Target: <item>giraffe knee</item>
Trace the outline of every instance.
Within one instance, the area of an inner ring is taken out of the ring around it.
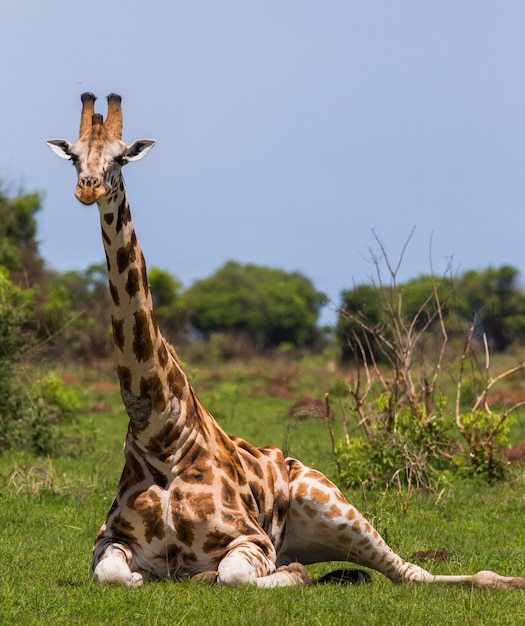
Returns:
[[[244,558],[236,558],[234,555],[226,558],[219,564],[218,570],[217,583],[227,585],[248,584],[252,584],[255,582],[256,576],[253,566],[248,563]]]
[[[133,587],[141,585],[143,581],[142,575],[138,572],[132,572],[126,563],[120,559],[106,558],[99,562],[95,568],[93,574],[95,581],[102,584],[117,585],[127,587]]]
[[[130,568],[125,554],[120,548],[110,545],[106,549],[102,557],[97,563],[93,562],[93,576],[95,581],[102,584],[118,585],[128,587],[133,587],[141,585],[143,581],[143,576],[138,572],[132,572]]]

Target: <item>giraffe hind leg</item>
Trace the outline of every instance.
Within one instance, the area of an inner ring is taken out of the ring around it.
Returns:
[[[525,589],[525,577],[505,577],[490,571],[481,571],[472,575],[434,575],[417,565],[404,560],[391,549],[361,513],[347,502],[339,490],[322,473],[311,469],[292,459],[288,459],[290,486],[290,505],[284,542],[277,560],[278,564],[297,560],[304,564],[323,561],[349,561],[377,570],[394,582],[437,583],[498,589],[502,590]]]
[[[350,562],[377,570],[394,582],[402,582],[408,565],[404,560],[391,549],[363,515],[345,499],[339,489],[320,472],[312,469],[293,459],[288,459],[290,494],[290,502],[284,541],[277,560],[278,565],[296,560],[304,564],[331,561],[343,561]],[[423,578],[427,573],[422,568],[418,568]],[[415,575],[415,569],[411,569],[412,574]]]

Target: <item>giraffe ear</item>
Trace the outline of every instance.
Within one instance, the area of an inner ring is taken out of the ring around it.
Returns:
[[[45,142],[55,154],[64,159],[71,159],[72,156],[69,150],[71,144],[67,141],[62,139],[53,139]]]
[[[152,149],[156,142],[153,140],[147,140],[138,140],[132,143],[128,148],[125,154],[121,160],[124,163],[140,160],[142,158]]]

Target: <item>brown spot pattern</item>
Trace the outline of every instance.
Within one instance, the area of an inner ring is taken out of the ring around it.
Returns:
[[[131,388],[132,378],[131,372],[129,368],[122,366],[117,366],[117,372],[121,387],[125,389],[126,391],[131,392]]]
[[[125,342],[124,325],[124,319],[117,319],[112,316],[112,325],[114,342],[117,348],[122,351],[124,347]]]
[[[137,360],[143,362],[149,360],[153,357],[153,341],[150,333],[150,329],[149,325],[150,319],[145,311],[137,311],[134,313],[133,340],[133,351]]]
[[[145,291],[149,290],[149,286],[147,274],[147,269],[145,260],[142,252],[141,251],[140,258],[142,284]]]
[[[167,379],[168,384],[170,388],[179,399],[186,384],[186,379],[184,375],[177,364],[174,363],[171,368],[168,374]]]
[[[213,493],[195,491],[187,492],[185,497],[187,506],[191,509],[194,515],[199,519],[204,520],[212,515],[216,509],[214,497]]]
[[[299,504],[303,504],[304,500],[308,495],[309,488],[308,487],[307,483],[302,482],[298,487],[295,493],[295,498]]]
[[[164,343],[162,343],[159,348],[157,352],[158,361],[161,368],[165,368],[168,362],[169,354]]]
[[[221,501],[222,505],[226,508],[233,509],[237,509],[237,503],[236,492],[232,484],[223,477],[222,476],[221,481]]]
[[[172,523],[178,541],[185,545],[190,546],[194,543],[194,524],[185,514],[185,510],[186,505],[185,500],[185,493],[177,488],[173,488],[171,495]]]
[[[162,517],[162,506],[160,496],[154,490],[150,489],[146,491],[131,495],[127,503],[130,509],[134,509],[142,518],[144,523],[144,537],[149,544],[154,537],[161,539],[164,535],[164,523]]]
[[[115,306],[118,307],[120,304],[120,298],[118,290],[118,289],[109,279],[109,289],[112,300]]]
[[[315,509],[310,506],[306,504],[303,507],[303,511],[305,512],[307,516],[313,519],[316,515],[317,513]]]
[[[116,233],[118,234],[122,229],[123,225],[126,225],[131,219],[131,215],[129,205],[127,201],[125,195],[118,209],[118,215],[116,227]]]
[[[152,482],[163,489],[167,487],[168,483],[168,479],[166,475],[162,473],[162,472],[152,465],[150,463],[146,462],[147,471],[149,476],[151,476]]]
[[[167,565],[167,572],[169,576],[176,575],[180,569],[182,564],[182,558],[181,551],[179,546],[175,544],[171,544],[167,546],[165,550],[157,554],[155,557]],[[189,555],[185,555],[186,559],[190,558]]]
[[[232,535],[218,531],[212,531],[207,534],[206,540],[203,544],[202,549],[204,553],[208,553],[220,550],[220,551],[224,551],[233,539]]]
[[[324,516],[328,519],[333,519],[342,515],[340,508],[335,505],[332,505],[324,514]]]
[[[259,508],[264,507],[265,498],[266,494],[264,490],[263,485],[255,481],[250,481],[250,488],[253,496],[259,507]]]
[[[160,412],[164,410],[166,403],[166,399],[164,393],[164,387],[158,375],[155,374],[146,379],[141,377],[140,386],[140,393],[141,397],[148,397],[151,401],[153,410]]]
[[[173,422],[167,422],[159,432],[155,436],[151,437],[147,445],[147,451],[152,456],[159,459],[164,463],[173,452],[174,445],[180,435],[180,430]]]
[[[126,460],[119,486],[119,498],[121,498],[126,491],[144,480],[145,476],[142,466],[139,462],[135,455],[128,450],[126,450],[125,455]]]
[[[194,445],[188,454],[185,459],[186,468],[181,472],[180,476],[183,481],[187,483],[212,485],[214,481],[214,470],[211,464],[211,459],[210,454],[205,448]]]
[[[123,273],[124,271],[130,264],[135,262],[136,256],[136,248],[137,242],[135,233],[133,232],[129,242],[124,246],[123,246],[116,252],[117,266],[119,273]]]
[[[327,504],[329,501],[331,496],[329,492],[323,491],[317,488],[312,487],[310,494],[310,498],[321,504]]]
[[[139,272],[135,267],[131,267],[128,273],[125,287],[126,291],[130,297],[134,297],[139,291]]]
[[[133,525],[120,514],[116,514],[111,521],[110,525],[113,535],[117,540],[121,540],[129,545],[133,544],[135,540],[135,529]]]
[[[246,453],[246,451],[242,449],[239,450],[242,459],[247,467],[257,478],[257,479],[262,480],[264,476],[263,470],[261,466],[253,456],[251,453]]]
[[[107,233],[103,230],[102,231],[102,237],[107,246],[111,246],[111,239]]]

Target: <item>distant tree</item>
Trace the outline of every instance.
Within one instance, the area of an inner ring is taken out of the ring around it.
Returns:
[[[400,292],[404,315],[409,319],[413,320],[416,328],[420,329],[427,326],[429,320],[436,320],[436,313],[438,302],[443,311],[448,311],[453,301],[454,293],[453,282],[447,277],[443,277],[439,278],[428,274],[423,274],[402,284],[399,288]]]
[[[24,194],[10,198],[0,188],[0,265],[8,269],[12,278],[16,283],[31,286],[41,279],[43,271],[43,261],[38,252],[37,227],[36,215],[42,208],[42,200],[40,194],[34,192]]]
[[[113,350],[110,319],[111,302],[109,293],[106,263],[90,265],[85,271],[73,271],[49,275],[46,287],[46,296],[40,307],[38,315],[41,335],[52,337],[49,349],[51,355],[56,353],[89,362],[97,359],[111,357]],[[152,267],[147,275],[155,308],[156,317],[164,333],[171,339],[179,341],[186,331],[187,321],[186,308],[181,294],[182,284],[166,271]]]
[[[513,343],[525,341],[525,293],[520,288],[518,282],[519,273],[516,268],[506,265],[499,268],[490,267],[481,272],[472,270],[466,272],[459,278],[457,288],[457,304],[460,315],[470,324],[475,323],[477,335],[485,334],[492,349],[496,351],[503,351]]]
[[[35,300],[35,291],[30,289],[22,289],[12,283],[5,268],[0,267],[0,379],[4,379],[8,373],[6,369],[8,363],[19,360],[25,351],[28,342],[23,328],[31,314],[31,310]]]
[[[400,324],[405,320],[411,320],[414,330],[425,329],[425,333],[440,332],[437,325],[443,321],[449,334],[464,333],[474,324],[474,337],[480,339],[484,334],[492,351],[503,351],[512,344],[525,342],[525,293],[518,285],[518,270],[507,265],[500,268],[489,268],[481,272],[470,270],[453,280],[425,275],[394,286],[359,285],[342,293],[342,306],[337,325],[337,334],[344,361],[363,351],[368,358],[372,353],[377,361],[383,357],[376,338],[381,337],[380,345],[384,346],[393,338],[388,335],[392,328],[391,321],[393,316],[399,316]],[[441,310],[441,317],[436,314],[438,305]]]
[[[386,359],[385,348],[389,345],[394,346],[397,340],[392,331],[407,324],[416,332],[423,330],[432,331],[439,320],[437,313],[438,302],[443,312],[447,310],[453,294],[451,282],[443,277],[439,279],[430,275],[422,275],[405,283],[389,285],[362,284],[341,293],[342,304],[337,324],[337,334],[342,353],[343,360],[365,357],[369,360],[373,356],[377,362]],[[397,326],[391,322],[394,318],[398,320]]]
[[[263,348],[288,343],[295,346],[307,346],[312,344],[318,335],[316,324],[320,310],[326,301],[326,296],[316,290],[308,279],[300,274],[248,264],[243,265],[230,260],[211,277],[196,282],[186,293],[192,325],[205,336],[218,332],[240,333],[249,336],[258,347]]]
[[[113,350],[110,327],[110,299],[108,286],[106,265],[103,263],[90,265],[85,271],[72,271],[49,275],[45,288],[45,297],[37,313],[40,336],[50,337],[49,350],[50,354],[60,353],[63,357],[67,357],[89,361],[110,356]]]
[[[164,333],[172,340],[181,340],[187,330],[188,315],[185,300],[182,294],[182,283],[174,276],[168,272],[153,266],[148,272],[148,280],[155,309],[156,318]]]
[[[337,335],[344,362],[357,356],[358,360],[363,356],[359,353],[362,349],[368,358],[374,353],[377,360],[381,358],[374,340],[374,335],[383,333],[384,325],[384,318],[381,299],[374,285],[364,284],[355,286],[353,290],[346,290],[341,293],[342,304],[337,323]]]

